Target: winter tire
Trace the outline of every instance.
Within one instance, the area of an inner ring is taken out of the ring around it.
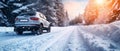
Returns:
[[[37,35],[39,35],[43,33],[43,25],[40,25],[39,29],[37,31]]]
[[[17,35],[22,35],[23,33],[23,31],[16,31]]]

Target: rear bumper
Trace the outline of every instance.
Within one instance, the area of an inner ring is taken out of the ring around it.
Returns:
[[[18,30],[27,31],[38,30],[39,28],[39,26],[38,25],[34,26],[35,25],[31,25],[27,26],[14,26],[14,31],[20,31]]]
[[[28,26],[38,26],[40,24],[16,24],[13,26],[17,27]]]

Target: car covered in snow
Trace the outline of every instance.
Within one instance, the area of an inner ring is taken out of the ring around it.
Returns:
[[[16,17],[15,19],[14,30],[18,35],[22,35],[23,33],[23,31],[31,31],[33,33],[38,34],[38,35],[43,33],[43,30],[47,30],[47,32],[50,32],[51,23],[47,21],[46,17],[44,17],[46,16],[39,12],[26,12],[28,13],[23,13]]]

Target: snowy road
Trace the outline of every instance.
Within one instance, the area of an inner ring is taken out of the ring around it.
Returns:
[[[89,28],[84,26],[70,26],[68,27],[52,27],[52,32],[48,33],[45,33],[41,35],[34,35],[27,33],[24,34],[26,35],[17,35],[12,31],[4,32],[0,32],[0,51],[120,51],[120,44],[113,41],[111,37],[111,40],[110,38],[106,36],[106,37],[103,35],[96,35],[99,34],[103,34],[102,30],[101,32],[99,28],[99,32],[96,31],[98,30],[93,27],[98,27],[96,26],[89,26]],[[114,26],[118,28],[117,30],[119,30],[119,28],[120,27]],[[14,28],[8,28],[6,29],[11,29],[11,30]],[[106,34],[110,34],[105,32],[104,32]],[[93,31],[93,28],[94,28],[95,31]],[[114,31],[113,33],[115,33]]]

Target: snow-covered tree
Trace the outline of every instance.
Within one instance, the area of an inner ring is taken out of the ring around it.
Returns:
[[[86,8],[84,16],[85,16],[86,22],[88,24],[97,24],[108,23],[118,20],[120,20],[120,0],[104,0],[104,4],[103,2],[101,5],[97,3],[96,4],[96,0],[89,0],[89,3]],[[91,15],[92,15],[92,16],[91,17]]]
[[[0,2],[0,26],[8,26],[9,24],[7,17],[5,16],[1,9],[5,8],[6,7],[8,6],[2,2]]]
[[[67,21],[68,21],[68,20],[64,11],[64,6],[63,8],[62,0],[0,0],[1,3],[6,4],[3,6],[7,6],[2,8],[3,9],[0,9],[7,18],[9,23],[10,22],[12,24],[14,24],[14,21],[15,17],[24,12],[27,12],[32,10],[33,11],[38,11],[44,14],[47,18],[47,20],[53,23],[55,24],[53,25],[60,26],[64,26],[64,22]]]
[[[95,3],[95,0],[89,0],[89,2],[85,10],[85,11],[84,15],[86,24],[93,24],[93,23],[97,17],[98,15],[98,9]]]
[[[14,14],[13,11],[18,8],[23,7],[21,6],[25,5],[25,0],[0,0],[0,2],[4,4],[4,7],[2,8],[0,8],[1,12],[6,16],[6,18],[11,25],[15,22],[14,21],[15,17],[19,14]]]
[[[71,25],[82,24],[83,24],[83,16],[84,15],[80,14],[76,17],[74,18],[76,19],[71,20],[69,24]]]

